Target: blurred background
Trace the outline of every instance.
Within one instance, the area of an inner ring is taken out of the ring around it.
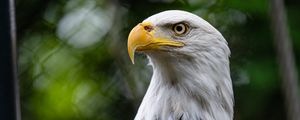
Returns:
[[[16,0],[17,33],[18,39],[18,62],[20,86],[22,120],[132,120],[145,93],[152,74],[151,67],[147,66],[146,56],[137,54],[135,66],[131,64],[127,52],[127,37],[130,30],[138,23],[144,19],[158,12],[171,9],[185,10],[196,14],[208,21],[220,31],[228,41],[232,52],[231,59],[231,72],[233,81],[235,97],[235,120],[285,120],[287,115],[285,110],[284,97],[282,90],[275,46],[272,33],[270,1],[265,0],[140,0]],[[298,71],[300,66],[300,0],[285,0],[287,21],[294,50]]]

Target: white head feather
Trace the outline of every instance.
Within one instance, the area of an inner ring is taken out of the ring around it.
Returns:
[[[229,59],[230,51],[224,38],[216,29],[203,19],[191,13],[177,10],[169,10],[154,15],[143,21],[146,22],[151,22],[158,32],[156,32],[155,36],[160,37],[166,37],[184,42],[186,46],[179,48],[175,48],[165,51],[146,51],[145,53],[148,57],[153,68],[153,74],[150,85],[137,113],[135,120],[233,120],[233,93],[229,65]],[[173,32],[166,26],[182,22],[188,23],[190,30],[186,35],[181,37],[174,37]]]

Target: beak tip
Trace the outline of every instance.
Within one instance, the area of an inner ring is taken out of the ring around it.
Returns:
[[[133,65],[135,63],[134,59],[134,55],[130,55],[130,59]]]
[[[134,52],[136,51],[133,50],[129,50],[129,57],[133,65],[135,63],[134,60]]]

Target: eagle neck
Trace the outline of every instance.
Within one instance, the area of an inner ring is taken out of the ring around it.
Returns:
[[[150,62],[153,68],[153,75],[149,87],[140,107],[136,119],[143,112],[147,112],[148,116],[144,118],[154,118],[169,119],[170,115],[174,119],[182,117],[190,120],[220,120],[218,119],[227,120],[231,120],[233,115],[233,101],[232,97],[233,97],[231,81],[229,71],[229,65],[228,58],[221,58],[224,60],[207,60],[213,57],[201,57],[201,59],[174,59],[174,57],[164,56],[160,56],[160,58],[149,56]]]

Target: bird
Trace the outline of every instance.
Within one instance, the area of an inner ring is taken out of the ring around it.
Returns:
[[[129,32],[127,44],[129,57],[134,65],[134,56],[136,52],[146,55],[153,70],[152,77],[148,88],[135,116],[134,120],[233,120],[233,116],[234,98],[231,78],[230,73],[229,58],[231,53],[227,42],[220,32],[209,23],[200,17],[192,13],[181,10],[168,10],[152,15],[139,23]]]

